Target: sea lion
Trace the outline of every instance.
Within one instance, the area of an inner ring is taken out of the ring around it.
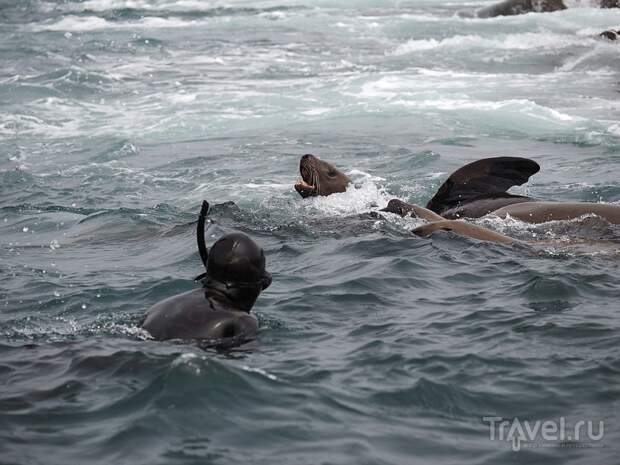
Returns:
[[[297,192],[304,198],[312,196],[326,196],[335,193],[345,192],[348,186],[351,182],[350,178],[331,164],[322,160],[310,154],[306,154],[301,157],[300,162],[300,172],[302,179],[294,185]]]
[[[473,12],[459,12],[459,16],[468,17],[489,18],[501,16],[508,16],[524,14],[534,12],[553,12],[568,9],[563,0],[505,0],[498,3],[477,10]],[[595,7],[602,8],[616,8],[620,7],[620,0],[600,0]]]
[[[620,223],[620,205],[580,202],[543,202],[529,197],[510,194],[505,191],[511,187],[523,184],[534,174],[539,171],[540,166],[532,160],[518,157],[497,157],[479,160],[464,166],[453,173],[444,183],[425,207],[446,219],[469,218],[477,218],[490,214],[504,217],[508,215],[530,223],[541,223],[546,221],[575,219],[587,214],[595,214],[614,224]]]
[[[605,38],[611,41],[616,41],[620,36],[620,30],[608,30],[603,32],[598,36]]]
[[[423,207],[413,204],[409,204],[398,199],[392,199],[385,208],[379,211],[397,214],[404,217],[409,216],[426,220],[430,222],[415,228],[411,232],[420,237],[426,237],[438,230],[451,231],[457,234],[485,241],[496,242],[507,244],[511,244],[520,241],[496,232],[483,227],[460,220],[449,220]]]
[[[434,232],[438,230],[451,231],[457,234],[480,240],[491,242],[495,242],[507,244],[519,243],[521,241],[483,227],[460,220],[443,220],[432,222],[415,228],[411,231],[417,235],[423,237],[429,236]]]
[[[562,0],[506,0],[496,4],[476,10],[473,15],[480,18],[488,18],[500,16],[508,16],[524,14],[532,12],[551,12],[563,10],[567,8]]]
[[[533,201],[534,199],[524,196],[510,194],[506,192],[510,187],[524,184],[534,174],[540,170],[540,166],[535,161],[519,157],[495,157],[475,161],[462,167],[450,175],[427,204],[426,208],[448,219],[455,219],[464,217],[475,218],[481,217],[507,205]]]
[[[398,199],[391,199],[386,207],[378,211],[393,213],[403,217],[409,215],[427,220],[428,221],[443,221],[445,218],[428,209],[412,204],[407,203]]]
[[[506,244],[515,244],[537,246],[545,243],[545,241],[523,241],[494,231],[484,227],[461,220],[433,219],[432,215],[437,215],[417,205],[408,204],[396,199],[392,199],[383,211],[394,213],[404,216],[410,215],[416,217],[428,219],[429,223],[414,228],[411,232],[420,237],[427,237],[438,231],[450,231],[459,235],[485,241]],[[572,219],[576,215],[581,216],[593,213],[615,224],[620,224],[620,206],[601,204],[575,203],[525,202],[521,204],[510,205],[492,213],[501,216],[509,214],[528,220],[539,222]],[[578,247],[588,252],[599,251],[601,247],[609,249],[610,244],[613,250],[619,250],[617,241],[583,240],[578,239],[571,243],[571,248]]]
[[[503,217],[509,216],[529,223],[542,223],[550,221],[556,221],[569,220],[581,217],[585,215],[592,214],[600,217],[613,224],[620,224],[620,205],[582,202],[543,202],[534,201],[530,202],[510,205],[496,210],[491,213],[496,216]]]
[[[386,207],[378,211],[393,213],[403,217],[409,215],[426,220],[430,223],[416,228],[411,232],[420,236],[426,236],[437,230],[449,230],[461,235],[488,241],[506,243],[516,243],[520,241],[477,225],[457,220],[461,218],[478,218],[491,214],[502,217],[509,215],[525,222],[538,223],[555,220],[570,220],[589,214],[597,215],[614,224],[620,224],[620,205],[570,202],[544,202],[525,196],[510,194],[506,191],[511,187],[524,184],[534,174],[540,170],[540,166],[534,160],[518,157],[493,157],[472,162],[455,171],[441,186],[425,208],[414,204],[410,204],[399,199],[391,199]],[[301,167],[305,157],[311,157],[328,167],[335,168],[327,162],[321,161],[307,154],[302,158]],[[314,186],[305,181],[303,188],[307,191],[315,191]],[[315,175],[302,171],[308,180],[312,180]],[[321,194],[311,193],[307,195],[329,195],[329,190]],[[298,183],[295,188],[300,191]]]
[[[141,324],[156,340],[180,339],[185,340],[195,340],[217,346],[237,344],[250,340],[257,334],[258,327],[257,319],[249,313],[260,293],[271,285],[271,275],[266,271],[264,251],[249,236],[238,232],[225,235],[216,241],[209,252],[204,241],[204,225],[209,206],[207,202],[203,202],[197,228],[197,239],[200,255],[207,271],[195,279],[201,283],[200,288],[170,297],[152,306],[147,312]]]

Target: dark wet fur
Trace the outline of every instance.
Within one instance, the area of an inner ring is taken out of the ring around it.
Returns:
[[[425,207],[446,218],[469,217],[476,218],[507,205],[535,200],[528,197],[510,194],[506,192],[511,187],[524,184],[531,176],[539,171],[540,167],[535,161],[518,157],[496,157],[476,161],[464,166],[456,171],[448,178]]]
[[[398,199],[391,199],[386,207],[379,211],[393,213],[403,217],[407,215],[411,215],[413,217],[417,217],[417,216],[412,205]]]
[[[505,193],[501,193],[496,196],[483,195],[479,198],[475,198],[459,206],[444,211],[440,214],[447,219],[470,218],[479,218],[499,209],[506,206],[518,203],[530,202],[536,200],[528,197],[513,195]]]
[[[205,240],[205,224],[209,209],[209,202],[203,201],[196,229],[197,243],[201,259],[207,271],[194,279],[201,282],[203,287],[170,297],[152,306],[140,321],[140,326],[149,332],[154,339],[159,340],[182,339],[199,341],[204,347],[233,346],[239,342],[253,339],[259,330],[256,318],[250,315],[250,311],[261,290],[258,281],[254,281],[253,266],[259,267],[258,272],[269,280],[262,285],[262,291],[271,284],[271,276],[266,272],[263,251],[248,237],[239,233],[228,234],[216,242],[212,249],[208,249]],[[242,271],[251,270],[241,278],[238,268],[233,274],[228,270],[235,266],[235,259],[239,264],[239,256],[231,253],[238,244],[245,244],[244,258],[249,257],[246,263],[242,262]],[[242,280],[249,277],[250,285]]]
[[[305,198],[312,196],[326,196],[335,193],[345,192],[351,181],[346,175],[331,164],[320,159],[310,154],[306,154],[300,158],[300,173],[304,182],[313,187],[312,188],[296,183],[295,188],[300,195]]]
[[[620,8],[620,0],[601,0],[600,5],[601,8]]]
[[[532,12],[551,12],[563,10],[567,8],[562,0],[506,0],[476,11],[475,16],[483,18],[502,16],[509,16],[529,13]]]
[[[601,33],[600,36],[601,37],[605,38],[612,41],[616,41],[620,35],[620,30],[608,30]]]

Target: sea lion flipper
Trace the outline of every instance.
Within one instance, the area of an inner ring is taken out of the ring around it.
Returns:
[[[529,177],[538,172],[541,168],[534,160],[518,157],[494,157],[475,161],[462,167],[456,171],[444,182],[435,195],[425,207],[439,214],[443,211],[456,207],[466,201],[487,196],[492,197],[504,193],[511,187],[522,184],[528,181]]]
[[[417,227],[412,230],[412,233],[420,237],[427,237],[437,230],[449,231],[453,230],[448,226],[450,220],[446,220],[448,221],[443,221],[425,224]]]
[[[451,231],[459,235],[485,241],[509,244],[518,242],[514,239],[486,228],[466,222],[458,220],[442,220],[420,226],[411,231],[419,237],[428,237],[434,232],[440,230],[447,231]]]
[[[409,204],[398,199],[391,199],[386,207],[378,211],[393,213],[403,217],[410,215],[415,218],[421,218],[428,221],[440,221],[446,219],[427,209],[414,204]]]

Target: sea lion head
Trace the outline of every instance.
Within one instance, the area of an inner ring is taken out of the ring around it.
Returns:
[[[266,262],[263,249],[244,233],[235,232],[222,237],[215,242],[209,251],[206,266],[207,270],[202,281],[205,288],[213,288],[228,298],[232,304],[241,309],[249,312],[261,292],[267,288],[272,282],[271,274],[265,269]]]
[[[391,199],[386,207],[380,210],[380,211],[393,213],[398,215],[404,217],[409,214],[416,219],[418,216],[415,211],[414,206],[398,199]]]
[[[350,178],[331,164],[320,159],[310,154],[306,154],[301,157],[300,162],[300,172],[302,180],[295,184],[296,191],[304,198],[312,196],[326,196],[335,193],[345,192],[348,186],[351,182]]]
[[[609,30],[602,32],[599,37],[605,38],[611,41],[613,41],[617,40],[619,35],[620,35],[620,30],[617,31],[613,30]]]

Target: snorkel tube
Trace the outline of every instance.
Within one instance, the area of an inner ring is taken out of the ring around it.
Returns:
[[[205,226],[206,216],[208,215],[209,207],[209,203],[205,200],[203,200],[198,220],[196,234],[197,232],[197,244],[200,256],[204,266],[207,267],[208,254],[208,250],[206,246],[205,237]],[[206,275],[206,270],[205,272],[196,277],[193,281],[199,281],[203,279]]]

